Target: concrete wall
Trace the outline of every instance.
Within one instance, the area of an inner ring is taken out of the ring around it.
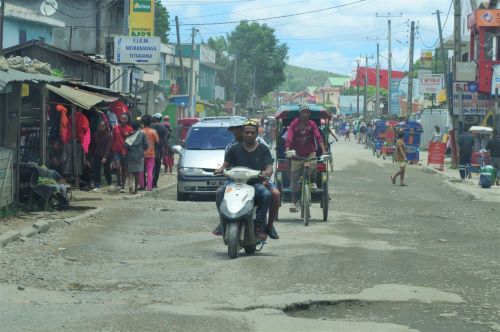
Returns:
[[[26,31],[26,41],[33,40],[44,40],[48,44],[52,44],[52,27],[42,24],[25,21],[17,20],[6,17],[4,24],[4,37],[3,44],[5,48],[11,47],[19,44],[20,32],[22,30]]]
[[[65,0],[63,1],[58,1],[58,11],[49,17],[66,22],[66,27],[62,28],[54,28],[53,37],[53,45],[60,48],[68,50],[71,39],[71,50],[92,54],[96,53],[101,54],[105,54],[105,41],[108,36],[124,34],[124,24],[123,3],[128,0]],[[40,9],[41,0],[6,0],[9,3],[37,11],[41,10]],[[96,12],[96,8],[102,9]],[[100,24],[96,24],[98,20]],[[73,32],[71,36],[71,29]]]

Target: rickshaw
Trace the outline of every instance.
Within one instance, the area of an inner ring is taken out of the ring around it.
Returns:
[[[285,153],[285,143],[288,127],[293,119],[298,116],[299,105],[282,105],[275,114],[276,124],[276,153],[275,182],[281,194],[281,202],[291,202],[290,177],[290,159],[286,158]],[[303,201],[303,190],[300,194],[299,199],[301,203],[301,217],[304,221],[304,224],[307,226],[311,217],[309,211],[311,203],[319,202],[323,213],[323,221],[327,221],[329,203],[328,178],[329,178],[327,161],[321,158],[321,150],[317,151],[317,169],[315,181],[318,189],[310,192],[310,199],[307,203]],[[309,105],[311,113],[310,120],[314,120],[320,129],[322,119],[325,120],[324,124],[328,127],[331,116],[324,108],[318,105]]]
[[[479,174],[481,171],[481,167],[486,165],[490,165],[491,161],[491,157],[489,152],[485,150],[486,142],[492,138],[493,129],[489,127],[481,126],[473,126],[468,130],[474,137],[476,151],[472,152],[470,167],[470,173],[475,173]]]

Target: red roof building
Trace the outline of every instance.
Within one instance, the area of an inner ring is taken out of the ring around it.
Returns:
[[[360,87],[364,87],[364,83],[365,67],[359,67],[357,71],[355,79],[350,81],[350,86],[354,86],[354,87],[358,86],[358,80]],[[367,86],[376,86],[376,68],[366,67],[367,79]],[[380,77],[380,87],[386,89],[388,88],[388,70],[384,69],[379,69]],[[405,73],[401,71],[392,71],[392,79],[402,79],[405,75]]]

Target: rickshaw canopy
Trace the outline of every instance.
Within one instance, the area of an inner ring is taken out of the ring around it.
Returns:
[[[299,104],[291,104],[289,105],[282,105],[277,111],[275,115],[275,119],[282,120],[286,119],[290,120],[297,117],[299,112]],[[310,119],[313,120],[317,120],[321,119],[330,120],[331,116],[329,112],[322,106],[313,104],[308,104],[309,108],[311,112]]]

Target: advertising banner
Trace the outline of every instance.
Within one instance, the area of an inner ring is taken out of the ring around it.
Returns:
[[[461,92],[462,96],[462,107],[463,111],[462,113],[464,116],[469,115],[485,115],[492,106],[492,100],[490,96],[477,93],[477,83],[459,82],[453,82],[453,115],[460,115],[460,101],[459,96]]]
[[[351,115],[357,113],[357,96],[344,95],[340,95],[340,114],[345,115]],[[362,114],[363,112],[364,101],[364,97],[363,96],[359,96],[359,113]]]
[[[444,164],[446,147],[446,143],[438,142],[431,142],[429,143],[428,152],[428,156],[427,165],[440,170],[442,171],[444,168]]]
[[[443,85],[443,75],[441,74],[424,74],[419,77],[419,82],[420,92],[421,94],[425,93],[438,94],[441,89],[442,89]]]
[[[479,27],[496,27],[500,26],[500,9],[481,9],[476,11],[475,15],[476,14],[473,18],[470,23],[474,24],[474,23]]]
[[[160,64],[160,48],[161,42],[160,37],[148,37],[148,38],[124,36],[114,37],[114,62],[122,64]]]
[[[495,95],[495,90],[498,89],[500,94],[500,65],[493,65],[492,81],[491,88],[491,95]]]
[[[433,55],[433,51],[431,50],[421,50],[420,64],[420,68],[431,68],[432,64]]]
[[[132,36],[149,37],[154,36],[154,17],[155,11],[154,4],[154,0],[130,0],[129,28],[129,35]]]
[[[392,115],[399,115],[400,111],[399,94],[399,85],[401,80],[399,79],[391,79],[391,93],[390,97],[391,111]]]

